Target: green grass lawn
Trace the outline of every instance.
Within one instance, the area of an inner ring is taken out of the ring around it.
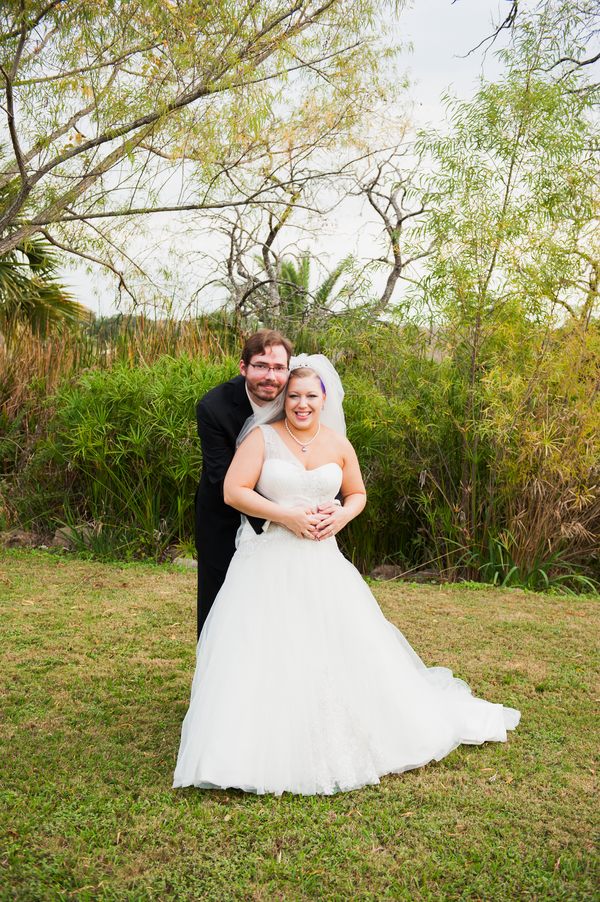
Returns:
[[[0,823],[0,900],[45,900],[312,900],[600,900],[600,760],[599,597],[563,598],[501,590],[409,585],[377,585],[373,588],[385,613],[403,632],[428,664],[446,663],[482,697],[521,708],[522,722],[506,744],[461,747],[440,763],[382,780],[381,785],[331,797],[255,797],[236,791],[171,790],[172,773],[193,672],[195,644],[195,573],[168,566],[104,564],[35,552],[4,552],[0,557],[2,693]]]

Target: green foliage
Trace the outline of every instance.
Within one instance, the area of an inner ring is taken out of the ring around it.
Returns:
[[[195,422],[195,402],[210,388],[236,374],[235,361],[215,365],[183,355],[176,359],[165,356],[152,366],[130,367],[121,363],[110,370],[84,374],[75,385],[66,385],[52,401],[55,411],[49,436],[39,444],[22,477],[22,513],[42,526],[52,521],[94,524],[94,537],[80,541],[81,547],[90,547],[105,556],[119,549],[131,553],[159,554],[166,545],[184,539],[191,531],[193,522],[192,505],[201,467],[201,457]]]
[[[520,588],[532,591],[543,591],[555,590],[560,594],[575,595],[579,592],[597,592],[598,583],[583,574],[582,568],[569,561],[564,549],[558,549],[552,552],[541,548],[527,569],[518,563],[513,555],[513,551],[518,551],[518,543],[510,533],[506,532],[503,536],[495,539],[489,536],[487,549],[465,555],[463,562],[467,568],[475,568],[478,575],[484,582],[504,588]]]
[[[76,327],[91,316],[90,312],[73,298],[56,277],[59,266],[57,255],[52,252],[50,243],[40,238],[24,240],[13,250],[0,256],[0,335],[9,341],[20,324],[27,324],[37,333],[43,336],[60,326]]]
[[[574,314],[588,301],[587,273],[597,250],[595,232],[590,229],[596,210],[599,175],[589,148],[597,137],[589,102],[565,85],[549,83],[527,72],[513,71],[499,83],[484,85],[471,102],[448,101],[451,136],[422,135],[420,151],[431,156],[435,170],[430,182],[432,213],[426,227],[435,239],[437,251],[423,286],[425,303],[453,323],[470,324],[472,335],[490,351],[526,316],[537,322],[562,309]]]
[[[304,166],[311,151],[326,147],[329,152],[351,140],[366,111],[382,99],[377,74],[388,51],[381,39],[386,27],[380,5],[366,0],[321,3],[316,0],[296,2],[199,0],[84,3],[80,0],[45,3],[40,0],[0,5],[0,55],[6,99],[3,110],[14,140],[0,147],[0,253],[11,249],[44,226],[68,222],[65,230],[74,248],[94,243],[90,230],[79,230],[78,220],[105,212],[125,217],[135,208],[138,214],[172,205],[173,199],[165,185],[182,178],[181,210],[231,202],[231,178],[234,171],[235,201],[267,198],[281,181],[287,182],[286,164],[299,158]],[[96,251],[116,223],[107,219],[95,237]],[[286,90],[286,81],[293,81],[294,91]]]
[[[334,360],[343,380],[348,434],[357,451],[368,491],[368,507],[339,537],[344,551],[364,573],[386,560],[412,568],[434,563],[450,578],[475,578],[511,584],[541,587],[559,583],[585,590],[596,565],[600,527],[600,493],[595,475],[600,454],[600,406],[595,375],[600,364],[600,336],[595,327],[554,330],[548,350],[548,338],[524,331],[526,359],[540,357],[534,341],[545,347],[543,362],[533,371],[523,366],[519,348],[511,372],[490,366],[478,389],[482,399],[475,443],[465,442],[464,414],[466,391],[460,364],[450,348],[440,354],[439,337],[411,324],[369,323],[367,314],[336,318],[325,332],[312,334],[296,350],[321,351]],[[0,450],[17,455],[18,465],[3,492],[6,522],[33,524],[41,532],[52,531],[62,522],[81,532],[80,550],[101,557],[159,555],[166,545],[192,543],[192,501],[202,464],[193,405],[206,390],[237,372],[237,359],[184,353],[152,356],[162,345],[147,325],[144,339],[136,330],[122,347],[129,354],[104,369],[92,369],[72,377],[33,414],[24,409],[6,428]],[[466,474],[469,522],[462,505]],[[234,334],[227,330],[216,341],[217,348]],[[510,558],[500,544],[509,533]]]
[[[351,267],[352,257],[348,257],[341,261],[325,277],[317,288],[311,289],[311,253],[303,253],[296,266],[292,260],[285,260],[281,262],[278,284],[280,299],[280,308],[278,314],[280,325],[288,335],[298,332],[306,322],[314,318],[318,319],[333,306],[335,299],[332,294],[341,275]]]
[[[356,373],[347,375],[344,379],[347,434],[357,452],[367,492],[367,506],[363,514],[349,524],[339,537],[340,544],[347,555],[363,573],[385,560],[401,563],[414,559],[417,550],[414,538],[416,522],[407,499],[412,474],[406,464],[402,444],[394,425],[401,412],[397,399],[390,399],[367,378]]]
[[[471,102],[449,101],[450,134],[421,136],[420,151],[434,163],[429,181],[431,213],[423,230],[435,248],[413,301],[418,305],[432,360],[410,375],[415,415],[411,443],[421,462],[419,511],[433,551],[452,573],[465,564],[469,576],[510,579],[537,586],[560,577],[569,566],[575,579],[576,560],[593,561],[597,554],[598,492],[593,475],[600,452],[597,439],[600,414],[592,373],[598,364],[597,331],[589,322],[596,315],[599,249],[594,225],[598,201],[598,170],[589,148],[598,136],[588,97],[577,92],[569,78],[557,83],[537,71],[528,56],[528,48],[497,84],[484,84]],[[512,534],[510,563],[498,536]]]
[[[108,318],[100,318],[79,329],[56,331],[45,338],[25,327],[17,329],[8,347],[0,345],[0,473],[6,476],[20,473],[26,464],[30,451],[46,432],[53,414],[52,397],[66,381],[75,380],[88,371],[109,370],[118,363],[125,363],[130,367],[151,365],[163,356],[177,357],[183,353],[199,359],[222,360],[224,348],[239,349],[239,336],[232,330],[225,334],[219,331],[210,317],[194,320],[149,320],[142,316],[119,316]]]
[[[600,491],[596,477],[600,455],[600,406],[596,374],[600,364],[600,340],[596,325],[555,328],[541,335],[522,321],[518,342],[506,343],[501,361],[482,362],[482,375],[477,384],[477,409],[467,420],[469,389],[461,356],[447,340],[449,332],[441,328],[434,334],[416,325],[387,323],[368,326],[351,317],[344,323],[338,320],[321,339],[321,349],[336,360],[347,388],[348,435],[356,446],[374,508],[368,523],[350,525],[349,534],[360,530],[365,551],[372,540],[378,564],[387,558],[414,566],[435,563],[450,578],[503,579],[514,565],[511,580],[538,588],[556,582],[588,591],[590,574],[597,576],[600,523]],[[498,551],[498,537],[512,534],[510,566],[497,566],[490,549]],[[373,445],[378,451],[371,461]]]
[[[354,258],[350,255],[338,262],[331,271],[319,265],[319,284],[314,285],[314,263],[320,264],[318,257],[309,251],[303,251],[298,257],[280,256],[272,252],[267,266],[264,258],[254,254],[249,263],[257,268],[257,272],[247,272],[244,256],[239,256],[237,270],[244,279],[236,283],[230,275],[228,286],[234,300],[230,305],[210,317],[213,324],[221,320],[238,322],[243,330],[249,332],[262,328],[272,328],[280,331],[292,340],[297,351],[304,344],[313,342],[328,325],[332,318],[340,315],[344,305],[349,310],[356,290],[356,280],[352,273]],[[338,283],[343,274],[347,274],[345,283],[340,288]]]

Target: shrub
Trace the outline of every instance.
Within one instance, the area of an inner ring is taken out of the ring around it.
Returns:
[[[48,402],[52,413],[49,435],[39,441],[23,473],[17,478],[12,498],[21,515],[43,532],[58,522],[93,522],[96,532],[119,534],[119,543],[135,551],[158,553],[168,542],[189,539],[193,519],[191,511],[201,465],[200,447],[195,424],[195,402],[210,388],[236,374],[235,361],[212,363],[183,354],[176,359],[164,356],[152,365],[131,367],[122,362],[105,371],[87,372],[74,384],[67,384]]]

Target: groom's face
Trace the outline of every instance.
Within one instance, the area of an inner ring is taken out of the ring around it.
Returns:
[[[247,367],[241,360],[240,362],[240,372],[245,378],[248,391],[254,402],[261,406],[277,397],[286,386],[288,374],[288,359],[286,349],[281,345],[267,346],[262,354],[253,355]]]

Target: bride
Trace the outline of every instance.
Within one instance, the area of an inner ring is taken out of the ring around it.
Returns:
[[[427,668],[402,635],[383,615],[361,576],[339,551],[334,534],[363,509],[366,497],[355,452],[346,438],[342,406],[343,390],[335,369],[323,355],[302,356],[291,360],[290,378],[277,412],[251,418],[240,435],[240,445],[225,479],[225,501],[245,514],[267,519],[260,537],[247,523],[240,528],[237,551],[200,637],[189,709],[185,716],[173,787],[236,788],[257,793],[331,794],[378,783],[381,775],[406,771],[444,757],[460,744],[506,740],[506,730],[516,728],[521,713],[471,696],[468,686],[444,667]],[[333,502],[341,491],[343,505]]]

